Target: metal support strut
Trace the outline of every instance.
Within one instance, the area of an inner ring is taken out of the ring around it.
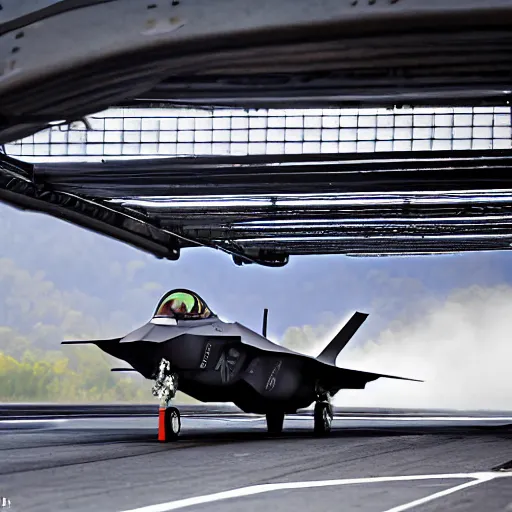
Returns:
[[[163,358],[160,363],[158,372],[155,379],[155,383],[152,388],[152,394],[159,398],[159,416],[158,439],[161,442],[167,442],[177,439],[180,432],[181,426],[180,414],[177,408],[168,406],[175,396],[178,389],[178,377],[177,373],[172,372],[170,362]]]

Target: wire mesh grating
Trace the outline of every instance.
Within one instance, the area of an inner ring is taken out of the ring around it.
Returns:
[[[56,126],[6,146],[6,151],[13,156],[40,157],[96,157],[107,156],[122,157],[212,155],[342,153],[396,151],[512,149],[511,107],[469,107],[464,108],[358,109],[261,110],[221,109],[206,110],[192,109],[113,109],[88,117],[87,123],[77,122],[67,125]]]

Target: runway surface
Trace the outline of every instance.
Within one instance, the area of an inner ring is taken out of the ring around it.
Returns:
[[[171,510],[268,512],[354,510],[364,512],[385,512],[449,510],[454,511],[512,511],[512,472],[495,470],[512,459],[512,413],[458,413],[367,410],[338,412],[331,437],[318,439],[311,436],[312,418],[307,415],[286,418],[284,435],[273,438],[266,433],[264,418],[217,412],[215,416],[191,412],[182,419],[182,436],[177,443],[159,444],[156,439],[157,418],[147,411],[137,416],[85,414],[83,418],[61,414],[55,420],[49,412],[24,418],[20,412],[0,415],[0,495],[11,500],[11,511],[129,511],[154,512]]]

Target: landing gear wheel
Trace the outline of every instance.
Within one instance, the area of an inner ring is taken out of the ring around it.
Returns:
[[[181,421],[180,414],[178,409],[174,407],[170,407],[165,410],[164,426],[165,432],[165,442],[169,442],[177,440],[180,433],[181,427]]]
[[[275,412],[270,412],[266,414],[267,428],[269,434],[281,434],[283,429],[284,417],[285,416],[284,412],[277,412],[273,411]]]
[[[314,432],[315,436],[325,436],[329,434],[331,430],[333,415],[332,408],[330,404],[325,402],[316,402],[314,410]]]

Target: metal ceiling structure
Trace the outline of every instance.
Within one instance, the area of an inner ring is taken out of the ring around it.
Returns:
[[[0,144],[6,144],[6,155],[0,155],[0,200],[16,206],[50,214],[172,260],[179,258],[182,249],[195,246],[213,247],[231,254],[237,264],[285,265],[292,254],[388,255],[449,253],[479,250],[500,250],[512,248],[512,129],[510,106],[512,94],[512,3],[508,0],[245,0],[176,0],[163,2],[132,0],[18,0],[0,4]],[[192,114],[140,115],[140,124],[134,111],[170,109],[203,108]],[[95,114],[110,108],[124,108],[133,113],[108,116]],[[105,161],[76,162],[86,155]]]
[[[0,169],[0,199],[18,207],[45,212],[123,241],[164,258],[178,260],[182,249],[197,246],[217,248],[231,254],[237,264],[258,263],[270,266],[283,266],[291,255],[318,254],[345,254],[355,256],[433,254],[483,250],[509,250],[512,246],[512,149],[491,149],[487,150],[404,151],[334,154],[204,156],[85,162],[54,161],[27,163],[4,155]]]
[[[109,109],[68,126],[60,125],[7,145],[8,153],[14,156],[42,159],[62,157],[81,160],[85,157],[128,158],[170,156],[305,154],[323,153],[336,154],[402,151],[511,149],[512,136],[511,107],[501,107],[360,109],[356,108],[302,109],[259,109],[251,110],[216,108],[212,109],[129,109],[123,108]]]
[[[506,106],[511,99],[512,32],[512,5],[509,0],[347,0],[177,0],[169,1],[115,0],[12,0],[2,3],[0,19],[0,144],[32,135],[56,122],[77,120],[113,106],[184,106],[258,108],[305,108],[423,106]]]

